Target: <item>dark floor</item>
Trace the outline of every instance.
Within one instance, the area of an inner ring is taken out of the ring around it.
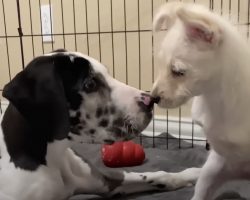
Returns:
[[[207,156],[207,152],[203,146],[197,146],[197,145],[193,148],[189,148],[191,144],[184,141],[182,141],[182,145],[183,149],[178,148],[179,144],[177,140],[169,140],[169,150],[166,150],[166,140],[156,140],[155,143],[157,148],[152,148],[152,139],[144,139],[143,144],[145,148],[146,156],[146,160],[143,165],[124,169],[131,171],[135,171],[139,172],[164,170],[169,172],[173,172],[180,171],[189,167],[197,167],[202,166]],[[176,191],[168,192],[161,192],[138,194],[125,197],[116,198],[122,200],[188,200],[192,198],[194,187],[190,187],[188,188],[184,188]],[[250,182],[236,182],[224,186],[219,192],[217,200],[227,200],[232,199],[236,200],[250,199]],[[109,170],[102,163],[100,157],[101,150],[100,152],[101,145],[85,144],[80,144],[75,146],[76,151],[81,154],[90,159],[92,163],[104,170]],[[80,195],[70,198],[70,200],[105,200],[97,196],[91,195]]]

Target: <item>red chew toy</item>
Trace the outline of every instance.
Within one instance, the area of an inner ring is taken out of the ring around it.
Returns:
[[[102,150],[102,156],[103,162],[106,166],[111,167],[120,167],[133,166],[142,164],[145,158],[145,154],[143,149],[142,146],[131,141],[127,141],[125,142],[117,142],[111,145],[103,145]]]

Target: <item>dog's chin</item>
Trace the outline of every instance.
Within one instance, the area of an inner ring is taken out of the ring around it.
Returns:
[[[126,127],[127,125],[126,132],[124,129],[121,133],[117,134],[116,132],[112,132],[113,137],[109,137],[104,139],[103,142],[104,144],[108,144],[110,145],[116,142],[128,141],[133,139],[139,136],[144,129],[146,128],[150,121],[146,120],[143,120],[145,121],[141,124],[135,123],[127,124]],[[121,130],[122,127],[117,127],[116,130]]]
[[[116,142],[130,141],[131,140],[135,138],[137,136],[135,134],[131,134],[131,135],[126,136],[128,137],[120,138],[106,139],[103,140],[103,143],[107,145],[111,145],[115,143]]]
[[[183,98],[175,100],[165,99],[162,98],[158,103],[158,106],[162,108],[173,109],[181,106],[186,103],[189,99],[190,98]]]

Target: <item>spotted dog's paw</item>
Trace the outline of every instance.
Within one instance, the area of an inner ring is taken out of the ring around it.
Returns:
[[[151,186],[152,186],[156,189],[161,190],[168,190],[168,184],[165,180],[165,179],[170,180],[171,178],[171,177],[170,173],[168,173],[164,171],[159,171],[155,172],[148,172],[147,174],[141,175],[143,180],[148,184]]]
[[[162,171],[155,172],[146,176],[147,182],[149,184],[159,190],[175,190],[179,188],[191,186],[193,186],[197,180],[199,176],[200,172],[200,168],[190,168],[181,172],[175,173],[169,173]]]

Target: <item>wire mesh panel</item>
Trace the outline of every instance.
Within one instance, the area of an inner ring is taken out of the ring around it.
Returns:
[[[70,1],[66,0],[1,0],[0,5],[0,72],[1,76],[0,81],[0,92],[2,92],[3,86],[25,67],[25,65],[35,57],[52,51],[59,48],[64,48],[71,51],[79,51],[95,58],[107,66],[111,75],[121,81],[132,86],[146,91],[150,91],[158,70],[159,65],[157,57],[157,50],[164,32],[154,35],[152,32],[152,19],[159,6],[168,1],[164,0],[74,0]],[[176,140],[179,148],[183,147],[183,140],[190,141],[189,146],[193,147],[194,143],[200,141],[205,145],[205,139],[200,128],[193,123],[190,116],[190,108],[191,102],[181,108],[172,110],[162,110],[155,107],[154,114],[154,118],[149,126],[138,139],[143,144],[147,143],[154,147],[160,144],[168,149],[170,140]],[[203,4],[231,21],[245,37],[249,38],[249,0],[183,0],[183,2],[193,2]],[[2,98],[1,105],[1,109],[7,105],[6,101]]]

